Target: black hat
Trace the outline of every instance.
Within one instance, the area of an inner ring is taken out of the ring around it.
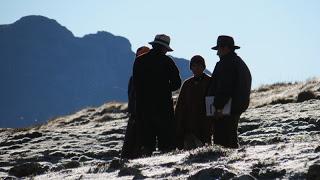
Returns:
[[[196,55],[192,57],[190,61],[189,68],[191,69],[192,64],[195,64],[193,63],[201,65],[205,68],[204,69],[206,68],[205,61],[203,57],[199,55]]]
[[[216,50],[218,50],[218,47],[225,46],[226,46],[236,49],[240,49],[240,47],[239,46],[235,46],[234,43],[234,41],[232,37],[224,35],[220,35],[217,40],[217,44],[216,46],[211,48],[211,49]]]

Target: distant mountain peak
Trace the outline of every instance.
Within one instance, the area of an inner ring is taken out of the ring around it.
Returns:
[[[50,21],[56,23],[57,23],[57,21],[53,19],[51,19],[47,17],[40,15],[30,15],[22,17],[20,19],[16,21],[16,23],[19,22],[35,21],[39,21],[37,22],[43,21],[47,21],[45,22]]]
[[[38,25],[49,24],[53,26],[59,26],[64,27],[60,25],[56,20],[48,18],[44,16],[38,15],[28,15],[30,16],[25,16],[21,18],[12,24],[19,26],[24,26],[32,24],[33,25]]]
[[[114,39],[116,36],[111,33],[104,31],[98,31],[97,33],[93,33],[84,35],[83,38],[84,39],[89,39],[100,40],[98,39],[102,40],[109,39]]]
[[[98,32],[93,34],[89,34],[85,35],[82,39],[87,40],[85,41],[95,42],[95,44],[99,43],[107,43],[111,45],[112,46],[122,49],[130,49],[131,51],[131,45],[130,41],[126,38],[121,36],[117,36],[111,33],[104,31],[98,31]],[[116,42],[118,43],[115,43]]]
[[[37,33],[44,34],[53,33],[53,32],[57,33],[62,33],[70,37],[74,37],[73,33],[70,31],[64,26],[63,26],[53,19],[51,19],[47,17],[39,15],[29,15],[21,18],[12,24],[14,28],[15,28],[23,32],[27,32],[28,30],[32,30],[32,32]]]
[[[14,23],[0,26],[0,81],[7,85],[0,89],[0,105],[7,108],[0,108],[1,119],[0,120],[0,127],[21,127],[40,122],[55,116],[65,114],[86,106],[98,105],[110,101],[127,101],[127,85],[129,78],[132,74],[132,67],[135,56],[130,42],[127,38],[104,31],[100,31],[80,37],[76,37],[65,27],[61,25],[55,20],[42,16],[32,15],[23,17]],[[184,79],[191,76],[189,68],[189,61],[180,59],[175,61],[180,71],[180,75]]]

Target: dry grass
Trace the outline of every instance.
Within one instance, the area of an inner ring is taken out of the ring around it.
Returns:
[[[229,152],[229,150],[221,147],[219,146],[213,146],[215,147],[209,146],[205,146],[207,147],[198,148],[189,152],[191,153],[186,157],[186,161],[191,163],[196,162],[202,162],[213,161],[218,159],[221,157],[225,157]]]
[[[255,90],[252,91],[255,92],[262,92],[269,91],[275,89],[281,88],[282,87],[286,87],[288,86],[297,84],[299,82],[293,82],[295,83],[289,82],[279,82],[269,85],[262,85]]]
[[[279,82],[274,84],[268,85],[264,85],[254,90],[252,90],[251,97],[250,107],[252,108],[265,106],[271,104],[284,104],[297,102],[301,102],[305,100],[314,99],[320,99],[320,78],[313,78],[303,82]]]

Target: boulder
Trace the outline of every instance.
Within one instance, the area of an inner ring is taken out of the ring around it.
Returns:
[[[48,171],[48,167],[42,165],[36,162],[27,162],[29,163],[20,164],[13,167],[9,169],[9,175],[12,175],[20,178],[23,177],[31,175],[38,175],[44,173],[47,169]]]
[[[236,177],[236,174],[235,174],[231,172],[227,169],[223,167],[213,167],[215,168],[210,168],[201,170],[195,174],[189,177],[188,179],[191,180],[211,179],[230,179]]]
[[[306,101],[312,99],[317,99],[317,97],[315,93],[313,91],[307,90],[308,91],[303,91],[298,94],[297,98],[297,102],[301,102]]]

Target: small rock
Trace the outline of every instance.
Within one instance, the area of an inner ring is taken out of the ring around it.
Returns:
[[[13,150],[18,149],[24,147],[20,145],[14,145],[10,146],[4,149],[9,150]]]
[[[186,159],[187,162],[207,162],[212,160],[216,160],[227,155],[228,152],[229,151],[219,146],[218,146],[213,148],[209,147],[205,147],[192,151]]]
[[[254,139],[249,141],[249,145],[255,146],[258,145],[264,145],[268,144],[264,141],[260,139]]]
[[[24,138],[10,141],[8,143],[12,145],[16,145],[19,144],[20,145],[28,142],[32,140],[31,138],[25,137]]]
[[[136,175],[133,177],[133,180],[138,180],[145,179],[148,178],[140,173]]]
[[[275,137],[274,137],[268,140],[268,144],[275,144],[283,141],[283,139],[281,137],[277,136]]]
[[[0,172],[7,172],[7,170],[3,168],[0,168]]]
[[[13,167],[9,170],[9,174],[20,178],[23,177],[31,175],[36,175],[44,173],[47,169],[48,171],[48,167],[44,167],[38,163],[34,162],[30,163],[26,163],[18,165],[17,165]]]
[[[65,157],[67,158],[78,157],[79,154],[78,153],[70,152],[66,154]]]
[[[92,160],[92,158],[88,158],[87,156],[81,156],[79,159],[80,162],[83,162]]]
[[[107,171],[107,164],[105,163],[98,163],[96,167],[92,168],[89,169],[88,173],[103,173]]]
[[[159,165],[163,167],[168,167],[169,168],[175,165],[177,163],[171,162],[167,163],[166,163]]]
[[[10,166],[12,164],[10,162],[6,161],[0,161],[0,167]]]
[[[210,168],[201,170],[194,175],[190,176],[188,179],[192,180],[205,179],[230,179],[235,177],[236,175],[225,168],[217,167],[213,168]]]
[[[313,164],[315,165],[311,165],[308,170],[307,176],[307,180],[320,180],[320,164]]]
[[[80,159],[77,157],[72,157],[71,160],[74,161],[78,161]]]
[[[135,175],[133,176],[141,175],[141,171],[138,169],[131,167],[124,167],[122,168],[121,168],[118,174],[118,176],[128,176]]]
[[[320,146],[319,146],[315,149],[315,153],[316,153],[320,152]]]
[[[37,138],[42,136],[42,133],[38,132],[31,132],[33,133],[29,133],[17,135],[12,138],[13,139],[22,139],[26,137],[31,138],[29,139]]]
[[[247,174],[244,175],[242,175],[233,179],[234,180],[255,180],[257,179],[252,176]]]
[[[259,177],[260,172],[260,168],[258,167],[254,167],[251,171],[251,173],[249,173],[255,177]]]
[[[125,163],[129,161],[121,159],[118,158],[114,158],[109,165],[108,170],[112,170],[110,171],[118,169],[123,168]]]
[[[69,162],[63,163],[63,165],[66,169],[70,169],[79,167],[80,165],[81,164],[77,161],[71,161]]]
[[[66,156],[63,152],[59,151],[57,151],[50,153],[49,156],[60,157],[65,157]]]
[[[303,91],[298,94],[297,98],[297,102],[301,102],[306,101],[312,99],[317,99],[317,98],[316,94],[312,91],[308,90],[309,91]]]
[[[50,169],[50,171],[57,172],[62,170],[66,168],[61,164],[59,165],[55,166]]]
[[[69,145],[68,145],[62,146],[63,149],[69,149],[73,147]]]
[[[285,169],[279,170],[272,168],[273,169],[269,168],[260,168],[262,169],[256,168],[258,169],[253,169],[251,173],[254,176],[259,179],[273,179],[280,178],[286,174],[286,170]]]
[[[100,151],[96,152],[92,151],[84,153],[84,155],[85,155],[92,158],[101,159],[110,159],[110,157],[119,157],[120,152],[116,150],[110,149],[112,150],[104,151]]]
[[[184,174],[186,174],[190,171],[187,169],[185,169],[177,167],[173,170],[172,174],[175,175]]]
[[[260,125],[258,122],[257,124],[253,123],[244,123],[240,124],[240,125],[238,129],[239,133],[241,134],[246,132],[251,131],[260,127]]]

